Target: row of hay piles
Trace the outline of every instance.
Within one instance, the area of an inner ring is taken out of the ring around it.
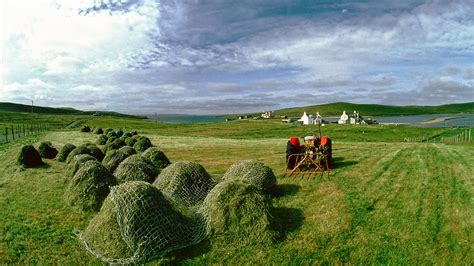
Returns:
[[[59,152],[57,159],[60,162],[65,162],[68,156],[76,147],[75,145],[68,143],[66,143],[61,149]]]
[[[101,163],[94,159],[86,161],[82,164],[72,178],[68,180],[64,194],[64,201],[70,206],[75,207],[83,211],[99,211],[103,201],[109,193],[109,187],[117,184],[117,183],[114,177]]]
[[[187,207],[196,207],[200,206],[211,189],[214,187],[215,183],[213,179],[201,165],[195,162],[181,161],[170,165],[164,169],[160,175],[153,184],[177,204]]]
[[[93,218],[87,228],[81,235],[81,240],[88,250],[104,261],[111,263],[121,263],[125,264],[145,262],[161,256],[173,250],[194,244],[204,239],[204,225],[200,217],[186,217],[176,210],[157,188],[148,183],[141,181],[130,181],[114,187],[98,214]]]
[[[41,142],[38,148],[38,151],[41,157],[43,158],[50,159],[54,159],[58,153],[57,149],[53,147],[52,143],[48,141],[44,142]]]
[[[149,160],[144,158],[138,154],[136,154],[128,157],[119,164],[114,173],[119,183],[123,183],[129,181],[134,181],[139,180],[148,182],[152,183],[159,174],[159,170],[153,166],[153,165]]]
[[[102,160],[104,156],[103,152],[96,146],[93,144],[84,144],[77,147],[69,153],[68,158],[67,156],[66,162],[69,163],[74,157],[75,156],[81,154],[88,154],[94,157],[99,161],[103,161]]]

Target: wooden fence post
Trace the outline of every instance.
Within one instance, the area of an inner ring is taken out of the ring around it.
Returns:
[[[8,140],[8,129],[9,128],[5,127],[5,141],[7,144]]]
[[[14,129],[12,124],[11,128],[12,136],[12,140],[15,140]]]

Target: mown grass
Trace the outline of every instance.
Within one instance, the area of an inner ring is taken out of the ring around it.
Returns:
[[[401,264],[439,263],[474,264],[472,243],[474,226],[472,197],[473,191],[474,150],[469,146],[422,143],[400,143],[400,138],[408,132],[423,135],[443,133],[446,129],[421,129],[404,127],[368,128],[366,139],[359,136],[366,127],[325,127],[323,131],[335,140],[333,152],[337,167],[327,176],[300,176],[284,177],[284,155],[286,142],[289,135],[303,136],[308,129],[269,123],[252,122],[191,125],[167,125],[136,120],[119,120],[103,117],[89,121],[94,126],[137,129],[149,136],[153,143],[164,151],[171,161],[192,160],[200,162],[210,174],[220,177],[234,162],[245,159],[255,159],[271,166],[278,178],[280,195],[272,199],[275,208],[273,212],[274,227],[279,233],[279,241],[271,246],[234,247],[220,243],[205,242],[195,247],[171,254],[157,263],[210,264],[249,264],[386,263]],[[0,153],[0,263],[69,264],[73,263],[96,264],[101,263],[86,252],[78,243],[75,233],[85,228],[92,216],[71,210],[63,204],[65,164],[46,159],[44,168],[22,170],[14,163],[21,143],[12,143]],[[95,134],[72,131],[55,131],[32,137],[27,137],[19,141],[38,145],[40,141],[49,140],[58,148],[68,142],[78,145],[98,138]],[[363,142],[370,139],[378,142]]]

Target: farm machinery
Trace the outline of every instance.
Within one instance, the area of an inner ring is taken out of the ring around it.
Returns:
[[[290,176],[293,174],[302,174],[307,173],[311,174],[319,172],[323,173],[327,171],[329,176],[329,171],[332,167],[333,163],[332,156],[332,140],[327,136],[317,136],[312,135],[308,136],[305,136],[303,145],[300,145],[299,138],[295,137],[291,137],[287,144],[286,157],[286,173]]]

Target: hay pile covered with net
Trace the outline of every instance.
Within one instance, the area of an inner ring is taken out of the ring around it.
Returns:
[[[134,145],[137,141],[138,140],[132,137],[126,137],[124,141],[125,141],[126,145],[131,146],[129,147],[133,147]]]
[[[73,150],[71,151],[66,160],[67,164],[68,163],[74,158],[74,156],[82,154],[88,154],[94,157],[99,161],[103,161],[102,160],[104,156],[103,152],[95,145],[93,144],[84,144],[77,147]]]
[[[142,153],[142,156],[150,161],[157,168],[161,170],[171,164],[169,160],[163,151],[156,147],[151,147],[146,150],[146,151]]]
[[[151,162],[139,155],[135,154],[128,157],[123,161],[119,164],[114,173],[119,183],[130,181],[135,181],[139,180],[148,182],[152,183],[159,174],[159,170],[155,168]]]
[[[102,162],[105,167],[111,172],[114,172],[121,162],[125,160],[126,158],[130,156],[130,154],[125,153],[120,150],[111,150],[106,153],[106,154]]]
[[[111,150],[116,149],[118,149],[126,145],[126,144],[122,138],[116,138],[111,142],[107,142],[103,148],[104,153],[106,153]]]
[[[17,158],[17,162],[22,166],[27,168],[38,167],[42,165],[43,163],[40,155],[38,151],[31,145],[23,145],[21,149]]]
[[[270,167],[266,166],[262,163],[257,162],[252,160],[246,160],[233,164],[224,175],[222,179],[224,181],[234,179],[242,179],[246,180],[251,184],[255,186],[263,191],[267,192],[273,189],[276,185],[276,177]]]
[[[210,190],[214,187],[215,183],[211,176],[207,172],[199,163],[186,161],[181,161],[170,165],[163,170],[160,175],[153,184],[177,204],[187,207],[192,207],[199,206],[204,200]]]
[[[129,156],[136,154],[138,153],[133,149],[134,148],[129,146],[125,146],[121,148],[118,150],[128,155]]]
[[[159,190],[150,184],[142,181],[131,181],[111,188],[110,194],[104,203],[100,211],[91,221],[87,228],[80,236],[80,240],[86,249],[104,262],[125,264],[145,262],[162,256],[174,250],[195,244],[205,239],[205,226],[201,215],[185,216],[175,209]]]
[[[96,161],[98,160],[94,157],[88,154],[82,154],[75,156],[68,164],[67,162],[66,171],[69,177],[73,177],[75,174],[84,163],[88,161]]]
[[[99,127],[95,129],[94,132],[95,134],[99,134],[99,135],[104,133],[104,132],[102,128]]]
[[[261,190],[247,181],[242,179],[230,179],[222,182],[216,185],[209,193],[205,199],[199,212],[202,213],[206,221],[206,230],[208,235],[217,239],[222,239],[227,242],[241,245],[254,244],[271,244],[274,239],[274,234],[271,228],[271,203],[268,197],[263,194]]]
[[[97,140],[97,144],[100,145],[105,145],[107,143],[108,139],[109,138],[105,135],[101,134],[101,136],[100,134]]]
[[[138,152],[143,152],[147,150],[149,148],[153,146],[149,138],[142,136],[138,138],[136,143],[133,146],[134,149]]]
[[[117,184],[117,183],[114,177],[101,163],[96,160],[89,160],[82,164],[72,178],[68,182],[64,194],[64,200],[69,206],[76,207],[81,210],[86,211],[99,211],[103,201],[109,193],[109,187]]]
[[[68,143],[66,143],[61,149],[58,154],[57,159],[60,162],[65,162],[68,156],[76,147],[75,145]]]
[[[48,141],[44,142],[41,142],[38,148],[38,151],[41,157],[43,158],[50,159],[54,159],[58,153],[57,149],[53,147],[52,143]]]

